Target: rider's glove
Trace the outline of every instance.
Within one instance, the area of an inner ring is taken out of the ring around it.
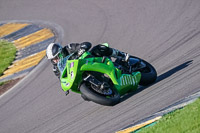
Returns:
[[[59,78],[60,77],[60,73],[57,66],[55,64],[53,67],[53,71],[55,75]]]

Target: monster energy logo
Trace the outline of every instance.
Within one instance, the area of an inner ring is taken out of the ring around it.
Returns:
[[[124,85],[133,85],[134,86],[135,85],[135,81],[134,77],[133,77],[129,75],[130,76],[122,76],[120,79],[122,87]]]

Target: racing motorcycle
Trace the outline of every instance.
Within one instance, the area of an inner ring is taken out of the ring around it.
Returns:
[[[133,91],[137,89],[139,85],[143,85],[142,86],[151,84],[155,81],[157,77],[157,73],[154,67],[149,63],[144,60],[134,56],[130,56],[129,61],[125,62],[121,59],[117,58],[117,59],[104,56],[102,57],[94,57],[89,51],[85,51],[79,56],[75,53],[71,54],[66,57],[61,59],[58,63],[58,67],[61,73],[60,79],[62,88],[66,95],[68,94],[70,89],[73,92],[81,94],[82,98],[87,101],[92,101],[99,104],[103,105],[112,106],[120,102],[120,97],[129,92]],[[104,43],[105,46],[109,47],[107,43]]]

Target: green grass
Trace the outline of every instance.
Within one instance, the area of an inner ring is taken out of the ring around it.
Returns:
[[[9,83],[9,81],[4,81],[6,82],[0,82],[0,86],[4,85],[5,84]]]
[[[200,133],[200,99],[197,99],[195,102],[187,106],[182,109],[177,110],[169,114],[165,115],[162,119],[158,121],[158,123],[151,127],[145,128],[138,132],[141,133]]]
[[[0,40],[0,77],[6,69],[10,66],[15,57],[16,52],[16,48],[13,44],[13,43],[3,40]]]

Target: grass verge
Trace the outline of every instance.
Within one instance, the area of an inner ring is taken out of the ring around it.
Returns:
[[[16,52],[16,48],[13,43],[3,40],[0,40],[0,76],[2,76],[4,71],[7,69],[15,58]]]
[[[8,83],[10,81],[6,81],[4,82],[0,82],[0,86],[1,86]]]
[[[154,126],[142,129],[139,133],[199,133],[200,131],[200,98],[193,102],[195,103],[190,104],[183,108],[175,111],[166,115],[160,120]]]

